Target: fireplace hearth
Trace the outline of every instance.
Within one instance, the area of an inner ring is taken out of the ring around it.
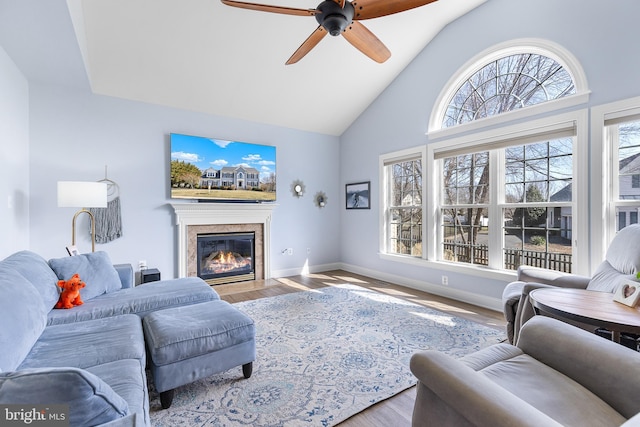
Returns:
[[[197,235],[197,275],[211,285],[256,279],[255,268],[255,232],[239,232],[237,233],[210,233]]]

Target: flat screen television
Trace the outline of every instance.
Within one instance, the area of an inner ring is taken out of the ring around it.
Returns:
[[[188,199],[202,201],[253,202],[271,202],[276,200],[276,147],[272,146],[172,133],[170,137],[170,175],[171,197],[177,199]]]

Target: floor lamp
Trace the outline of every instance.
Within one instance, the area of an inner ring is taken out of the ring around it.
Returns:
[[[85,208],[107,208],[107,183],[98,182],[58,181],[57,186],[57,201],[58,207],[71,207],[82,208],[73,216],[72,225],[72,245],[75,245],[76,227],[76,219],[82,213],[87,213],[90,218],[91,230],[92,252],[95,252],[95,220],[93,214]]]

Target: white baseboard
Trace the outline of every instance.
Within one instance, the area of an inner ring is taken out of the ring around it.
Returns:
[[[286,277],[298,275],[303,275],[311,273],[317,273],[334,270],[343,270],[380,280],[404,286],[436,295],[464,302],[495,311],[502,312],[502,301],[499,299],[481,295],[457,289],[434,284],[427,282],[394,275],[379,271],[343,263],[332,263],[300,268],[272,271],[272,278]]]
[[[342,263],[329,263],[331,264],[326,264],[310,266],[306,266],[298,268],[287,269],[271,271],[271,277],[274,278],[286,277],[298,275],[304,275],[306,274],[323,272],[333,270],[337,270],[342,269]]]
[[[341,268],[343,270],[400,285],[459,301],[464,302],[495,311],[502,312],[502,300],[495,298],[481,295],[457,289],[434,284],[427,282],[403,277],[361,267],[342,263]]]

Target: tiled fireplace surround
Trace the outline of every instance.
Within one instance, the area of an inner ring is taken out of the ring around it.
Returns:
[[[217,203],[171,203],[175,213],[176,224],[178,228],[178,251],[177,255],[178,267],[178,277],[184,277],[197,276],[197,234],[227,232],[255,232],[255,271],[257,280],[270,278],[270,229],[273,204],[239,204]]]

